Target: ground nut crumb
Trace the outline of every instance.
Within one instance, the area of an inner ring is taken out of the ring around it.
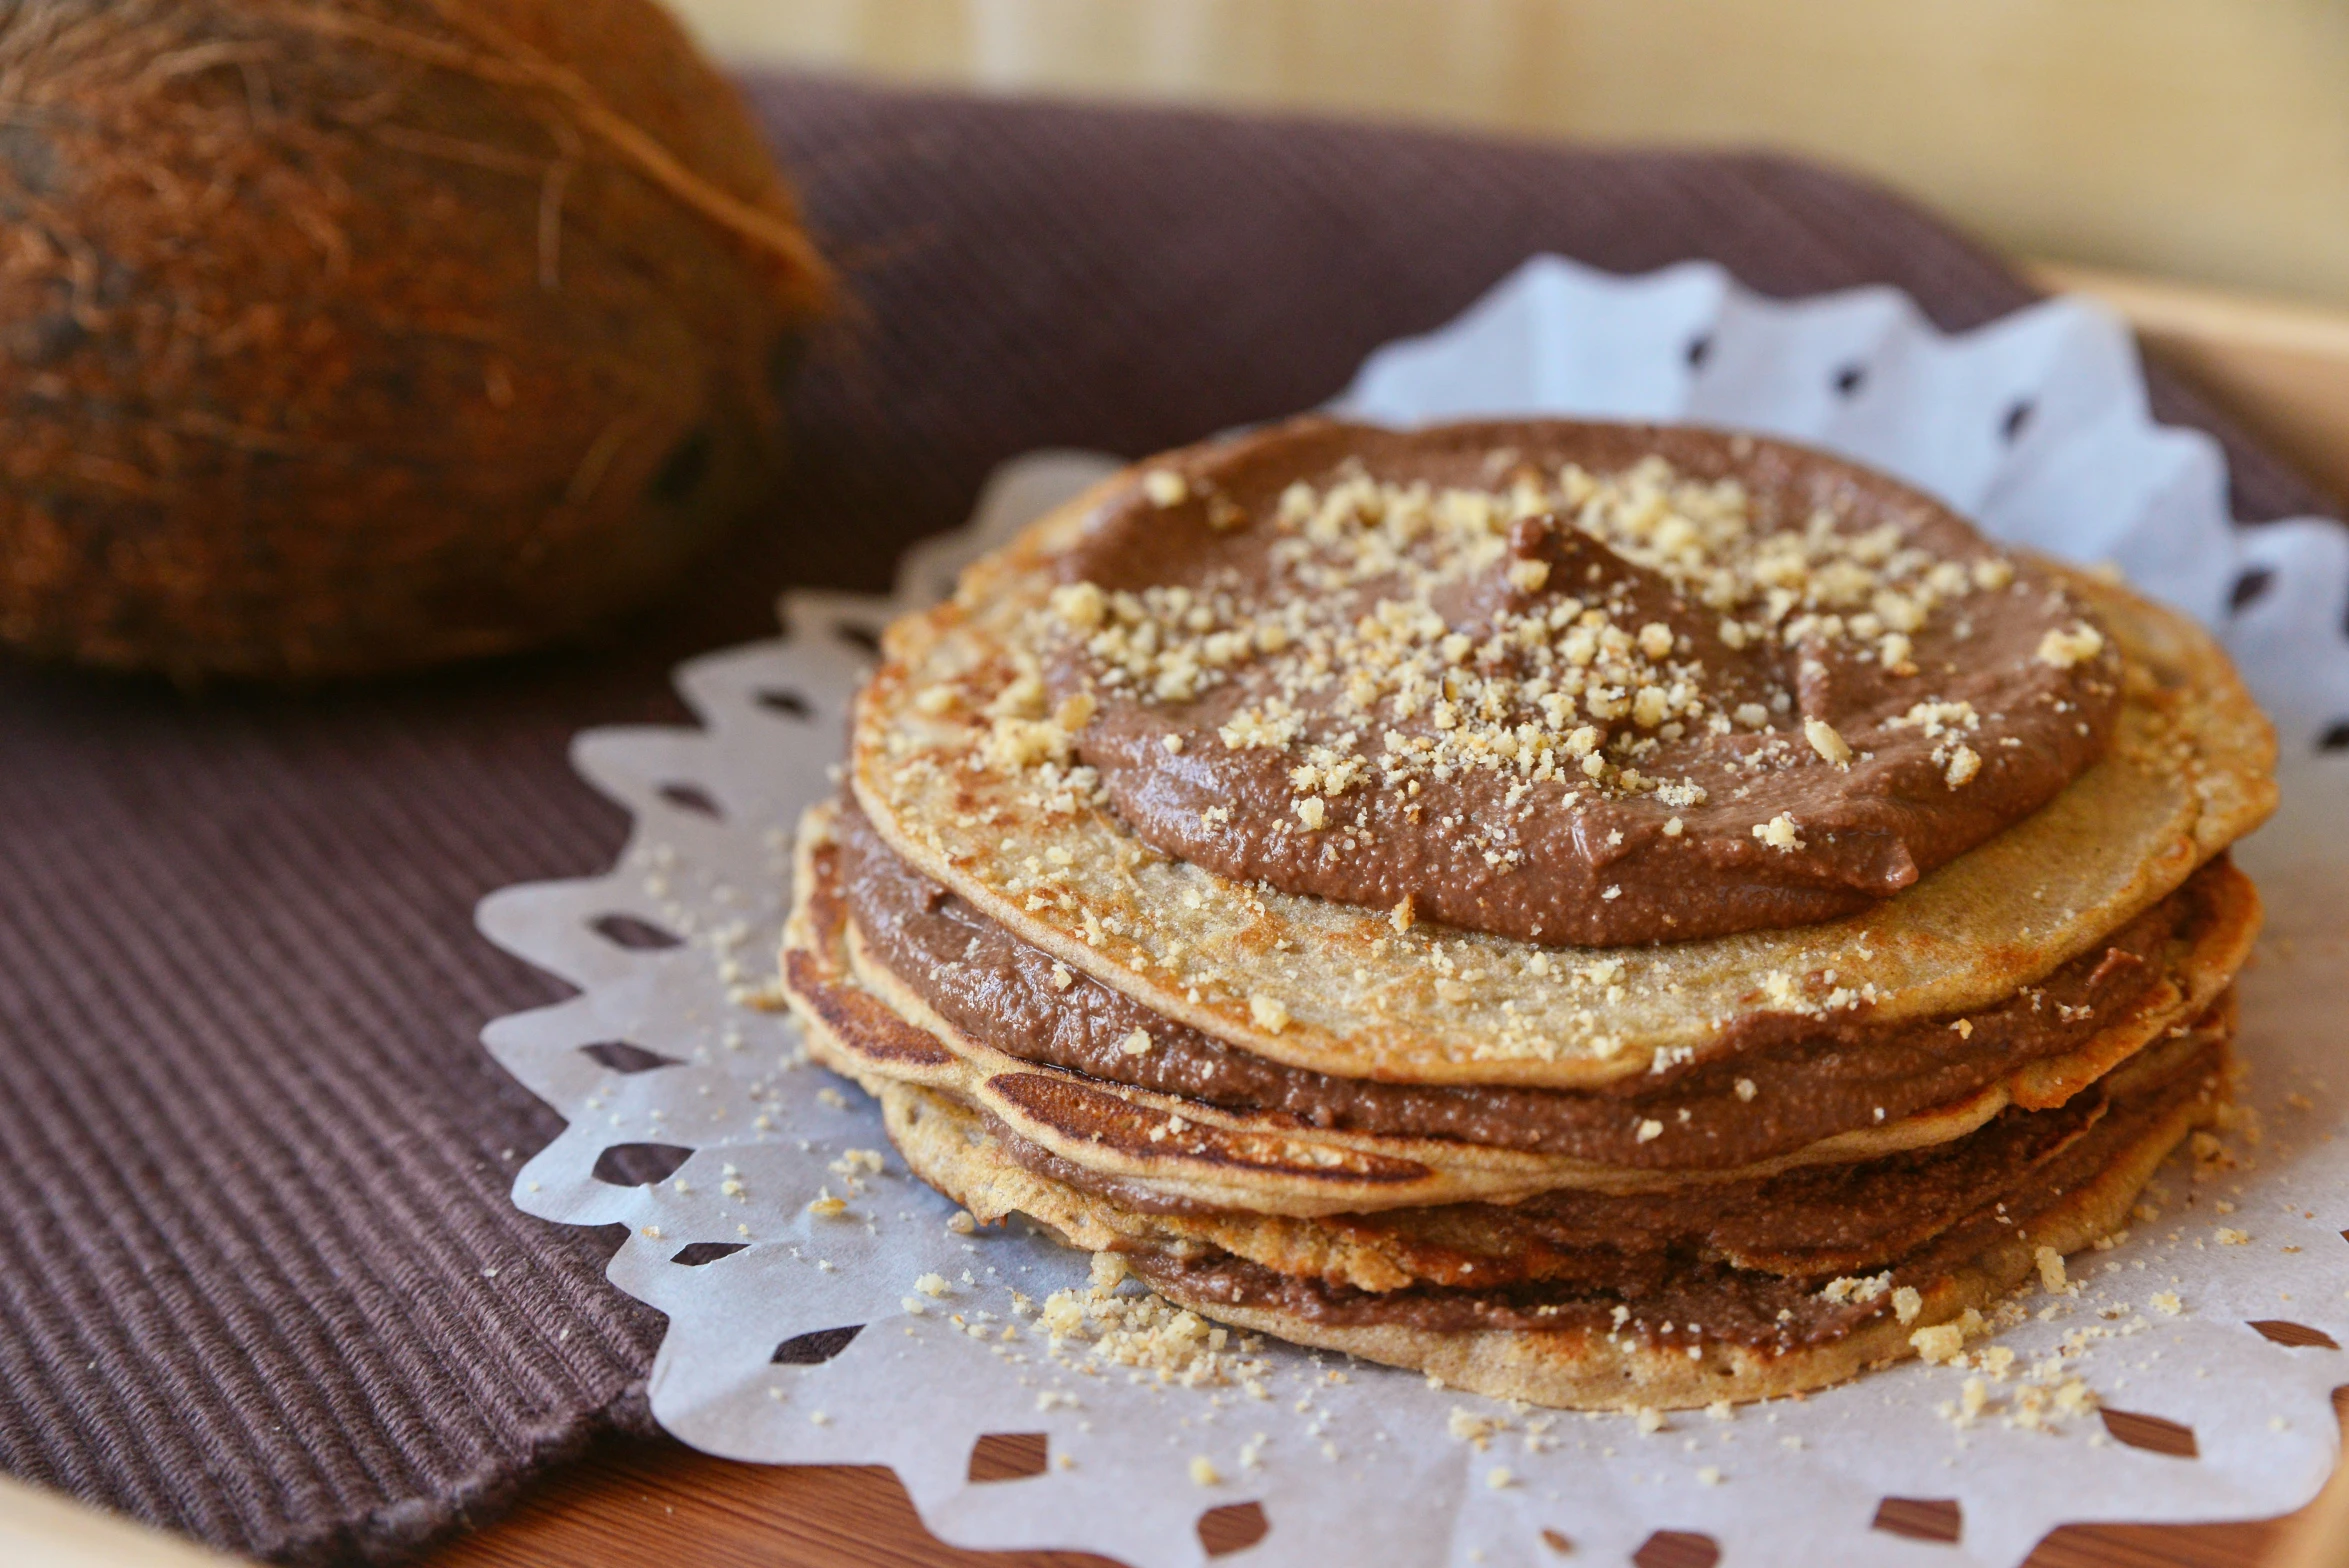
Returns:
[[[1042,1325],[1055,1340],[1075,1337],[1082,1333],[1085,1321],[1084,1307],[1076,1292],[1063,1290],[1055,1293],[1045,1299],[1039,1314]]]
[[[2053,1247],[2042,1245],[2035,1249],[2034,1260],[2042,1288],[2050,1292],[2062,1291],[2067,1282],[2066,1268],[2063,1256]]]
[[[1924,1361],[1933,1364],[1943,1364],[1954,1360],[1963,1350],[1963,1331],[1956,1323],[1943,1323],[1916,1330],[1910,1337],[1910,1343]]]
[[[1853,749],[1833,727],[1821,719],[1809,716],[1803,723],[1805,737],[1815,752],[1828,763],[1847,769],[1854,757]]]
[[[1286,1005],[1277,999],[1260,993],[1249,996],[1249,1008],[1252,1021],[1259,1027],[1273,1034],[1281,1033],[1291,1019]]]
[[[1864,1304],[1883,1296],[1889,1288],[1890,1275],[1886,1272],[1871,1276],[1862,1277],[1844,1276],[1831,1281],[1818,1292],[1821,1298],[1830,1302],[1841,1303],[1847,1301]]]
[[[1470,1444],[1482,1450],[1488,1447],[1491,1437],[1501,1428],[1495,1421],[1465,1407],[1455,1407],[1447,1414],[1447,1431],[1454,1440]]]
[[[2068,669],[2097,656],[2104,648],[2104,640],[2100,632],[2085,622],[2077,622],[2069,630],[2051,629],[2043,635],[2036,651],[2037,661],[2059,669]]]
[[[1088,633],[1101,625],[1106,611],[1107,597],[1097,585],[1087,582],[1062,585],[1053,590],[1048,601],[1052,613],[1071,629]]]
[[[1179,505],[1189,497],[1189,484],[1182,474],[1166,469],[1156,469],[1145,473],[1142,481],[1144,492],[1155,506],[1167,508]]]
[[[2076,1416],[2088,1414],[2098,1406],[2096,1396],[2082,1379],[2070,1378],[2058,1384],[2054,1390],[2053,1401],[2059,1413]]]

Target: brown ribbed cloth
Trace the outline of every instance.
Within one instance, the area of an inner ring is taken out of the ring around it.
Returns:
[[[757,84],[757,104],[858,301],[855,319],[816,344],[793,390],[799,462],[788,491],[695,598],[611,646],[317,697],[173,690],[0,665],[0,1466],[240,1551],[293,1560],[394,1556],[503,1504],[518,1481],[612,1423],[636,1423],[660,1320],[604,1284],[599,1239],[523,1218],[506,1197],[515,1166],[553,1134],[554,1118],[491,1065],[475,1038],[485,1020],[558,994],[474,933],[474,902],[505,883],[600,871],[620,846],[623,821],[571,775],[565,745],[586,724],[681,719],[666,673],[685,654],[768,633],[774,590],[795,581],[878,589],[903,543],[961,521],[991,464],[1048,444],[1139,454],[1321,401],[1383,340],[1435,327],[1540,249],[1629,272],[1709,256],[1758,289],[1787,296],[1879,280],[1907,288],[1944,327],[1973,326],[2031,298],[2001,264],[1884,192],[1783,159],[1586,152],[1319,124],[895,95],[795,79]],[[2230,437],[2237,509],[2252,520],[2318,507],[2300,481]],[[2171,420],[2209,424],[2199,405],[2164,381],[2156,403]]]

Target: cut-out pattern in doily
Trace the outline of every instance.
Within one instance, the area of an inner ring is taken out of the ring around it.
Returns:
[[[2005,1568],[2061,1522],[2265,1517],[2304,1502],[2330,1467],[2349,1318],[2349,1008],[2349,651],[2342,642],[2349,539],[2320,519],[2232,529],[2215,445],[2150,422],[2127,334],[2093,309],[2062,301],[1949,337],[1885,289],[1774,304],[1703,265],[1620,279],[1546,257],[1529,264],[1448,329],[1374,355],[1340,407],[1386,421],[1528,411],[1698,420],[1791,435],[1850,452],[1938,491],[2001,537],[2077,559],[2107,559],[2223,631],[2286,739],[2285,808],[2242,852],[2271,902],[2271,934],[2244,985],[2244,1048],[2263,1136],[2212,1182],[2165,1170],[2155,1218],[2114,1249],[2075,1259],[2076,1296],[2027,1298],[2034,1317],[2005,1336],[2018,1367],[1969,1426],[1940,1413],[1963,1396],[1963,1375],[1910,1364],[1802,1402],[1640,1422],[1525,1411],[1431,1387],[1417,1376],[1266,1345],[1217,1386],[1165,1386],[1073,1339],[1058,1349],[1018,1301],[1085,1286],[1087,1263],[1023,1232],[957,1234],[948,1204],[906,1176],[863,1096],[801,1062],[788,1022],[767,1008],[792,821],[829,787],[847,702],[886,618],[943,592],[962,561],[1112,466],[1090,454],[1043,454],[1006,466],[969,530],[912,552],[892,598],[792,594],[782,638],[690,662],[677,676],[699,728],[595,730],[578,738],[577,767],[635,819],[621,864],[602,877],[505,890],[480,908],[489,938],[579,987],[571,1001],[493,1023],[489,1049],[569,1123],[517,1178],[516,1202],[548,1220],[628,1227],[609,1276],[671,1321],[650,1384],[657,1419],[702,1449],[759,1461],[889,1463],[937,1534],[970,1547],[1083,1547],[1132,1563],[1553,1563],[1809,1562],[1848,1557]],[[2097,1390],[2103,1409],[2037,1430],[2010,1423],[2029,1366],[2053,1355]]]

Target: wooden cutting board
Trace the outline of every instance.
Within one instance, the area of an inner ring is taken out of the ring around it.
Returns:
[[[428,1568],[737,1568],[1107,1568],[1110,1560],[1078,1552],[976,1552],[942,1544],[922,1526],[892,1471],[882,1467],[749,1465],[711,1458],[670,1442],[610,1441],[537,1486],[511,1515],[428,1558]],[[2249,1524],[2158,1526],[2070,1526],[2052,1533],[2030,1558],[2028,1568],[2273,1568],[2299,1517]],[[1716,1558],[1697,1537],[1651,1544],[1636,1557],[1637,1568],[1705,1568]],[[1561,1568],[1598,1559],[1570,1551],[1559,1556]]]

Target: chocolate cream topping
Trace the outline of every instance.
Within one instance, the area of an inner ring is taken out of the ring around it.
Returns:
[[[1879,1024],[1862,1008],[1820,1018],[1761,1012],[1732,1020],[1689,1061],[1592,1091],[1394,1084],[1315,1073],[1258,1057],[1167,1019],[1024,942],[897,858],[850,800],[838,815],[830,871],[868,952],[941,1017],[973,1040],[1022,1059],[1241,1111],[1269,1113],[1317,1126],[1536,1150],[1640,1169],[1723,1170],[1791,1151],[1835,1133],[1904,1117],[1964,1097],[2024,1063],[2073,1051],[2161,978],[2211,916],[2211,894],[2227,871],[2222,857],[2156,906],[2004,1003],[1956,1019]],[[1639,1128],[1651,1120],[1665,1130],[1643,1139]]]
[[[2034,1220],[2070,1192],[2093,1181],[2187,1102],[2208,1092],[2224,1062],[2223,1040],[2181,1051],[2173,1068],[2114,1098],[2083,1130],[2081,1111],[2010,1113],[1950,1152],[1872,1166],[1806,1173],[1787,1197],[1799,1210],[1780,1228],[1752,1204],[1721,1203],[1709,1190],[1648,1200],[1561,1198],[1565,1216],[1535,1211],[1511,1218],[1537,1267],[1550,1254],[1582,1250],[1584,1266],[1530,1278],[1521,1270],[1490,1285],[1430,1284],[1374,1293],[1280,1272],[1212,1248],[1186,1254],[1141,1250],[1128,1259],[1142,1278],[1182,1299],[1279,1310],[1311,1322],[1353,1325],[1395,1323],[1444,1333],[1484,1329],[1575,1329],[1624,1334],[1649,1345],[1676,1347],[1711,1339],[1778,1351],[1828,1343],[1893,1310],[1901,1287],[1926,1291],[1996,1244],[2029,1234]],[[1822,1283],[1822,1273],[1741,1268],[1723,1256],[1722,1232],[1749,1225],[1804,1247],[1859,1242],[1885,1264],[1876,1274],[1860,1263]],[[1628,1202],[1677,1212],[1626,1219],[1605,1245],[1588,1234],[1574,1208]],[[1763,1201],[1785,1178],[1761,1183],[1752,1197]],[[1862,1212],[1868,1204],[1889,1205],[1888,1216]]]
[[[1694,430],[1549,422],[1460,425],[1407,434],[1310,418],[1157,460],[1104,503],[1059,567],[1040,676],[1118,814],[1152,847],[1231,878],[1531,941],[1600,947],[1828,920],[1888,896],[2042,805],[2104,751],[2120,704],[2119,664],[2089,609],[2045,571],[1999,554],[1947,508],[1878,474],[1784,443]]]
[[[2210,917],[2210,895],[2229,872],[2223,859],[2038,983],[1963,1019],[1876,1023],[1863,1007],[1825,1017],[1753,1014],[1732,1020],[1690,1061],[1597,1089],[1524,1089],[1503,1084],[1389,1084],[1283,1066],[1182,1026],[1024,942],[898,858],[853,803],[843,803],[834,831],[840,892],[868,952],[960,1033],[1013,1057],[1201,1102],[1370,1134],[1408,1134],[1552,1153],[1639,1169],[1727,1169],[1957,1100],[2025,1063],[2073,1051],[2163,977]],[[1639,1125],[1652,1119],[1666,1134],[1641,1138]]]

